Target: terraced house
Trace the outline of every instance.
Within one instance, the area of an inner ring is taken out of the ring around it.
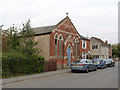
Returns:
[[[57,66],[58,68],[62,68],[70,65],[72,61],[73,61],[79,58],[87,58],[88,54],[89,56],[90,50],[90,40],[87,38],[80,35],[73,24],[68,16],[65,17],[65,18],[55,25],[42,27],[33,28],[34,32],[36,33],[35,38],[36,41],[38,41],[37,49],[38,47],[41,51],[41,53],[40,54],[45,57],[46,60],[57,60]]]
[[[95,57],[96,58],[104,58],[102,59],[112,58],[112,48],[109,46],[107,41],[105,41],[105,42],[100,39],[95,37],[91,37],[90,40],[90,49],[91,55]]]

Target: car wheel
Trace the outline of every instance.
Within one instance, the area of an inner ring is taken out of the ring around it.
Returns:
[[[112,63],[110,67],[114,66],[113,65]]]
[[[113,67],[115,67],[115,64],[113,64]]]
[[[70,70],[73,72],[75,72],[75,70]]]
[[[87,67],[85,71],[87,74],[89,72],[89,68]]]
[[[103,67],[106,68],[107,68],[107,66]]]
[[[101,66],[101,69],[103,69],[103,66]]]
[[[97,67],[95,67],[94,71],[97,71]]]

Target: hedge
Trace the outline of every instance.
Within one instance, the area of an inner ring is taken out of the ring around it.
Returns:
[[[19,76],[18,75],[30,74],[44,72],[45,62],[45,60],[42,56],[38,55],[31,56],[27,56],[23,54],[17,53],[4,53],[2,56],[2,75],[3,79],[4,77],[17,76],[15,75]]]

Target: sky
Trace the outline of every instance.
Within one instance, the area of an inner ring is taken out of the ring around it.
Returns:
[[[88,37],[93,37],[91,36],[97,37],[103,40],[103,41],[108,40],[109,43],[114,44],[118,42],[118,1],[120,0],[1,0],[0,5],[0,25],[4,25],[3,28],[3,29],[7,29],[8,28],[14,24],[20,27],[22,23],[25,23],[29,18],[31,21],[32,28],[33,27],[38,27],[43,26],[54,25],[58,23],[61,20],[66,17],[66,12],[70,13],[68,15],[71,20],[78,31],[81,35]]]

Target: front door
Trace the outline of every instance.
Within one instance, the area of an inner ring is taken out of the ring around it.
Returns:
[[[70,66],[71,62],[71,52],[70,45],[67,50],[67,65]]]

